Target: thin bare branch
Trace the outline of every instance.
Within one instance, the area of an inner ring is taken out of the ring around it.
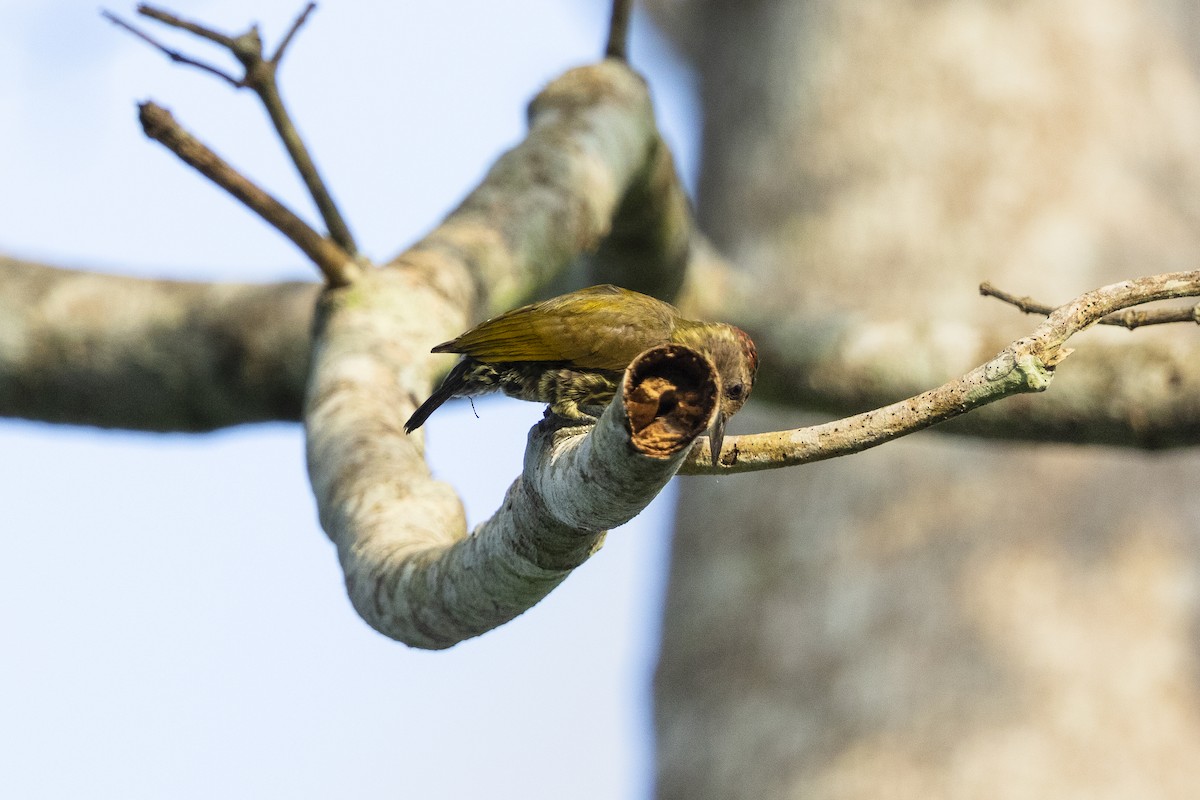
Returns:
[[[1110,314],[1099,320],[1098,324],[1124,327],[1130,330],[1144,326],[1185,322],[1200,324],[1200,303],[1191,306],[1178,308],[1141,310],[1128,309]],[[1036,314],[1047,316],[1055,311],[1055,307],[1040,303],[1027,296],[1017,296],[1001,290],[986,281],[980,285],[980,294],[998,299],[1017,308],[1027,314]]]
[[[335,243],[322,236],[275,198],[248,179],[179,125],[168,110],[150,101],[139,105],[139,118],[147,136],[159,142],[241,202],[296,244],[323,273],[331,286],[345,286],[357,276],[359,269],[354,259]]]
[[[613,0],[612,5],[608,37],[604,53],[605,57],[617,59],[628,62],[628,36],[633,0]]]
[[[843,419],[801,429],[726,438],[721,464],[713,468],[707,445],[698,446],[681,472],[700,474],[747,472],[801,464],[856,453],[962,415],[968,411],[1018,393],[1046,391],[1057,367],[1072,351],[1063,346],[1071,336],[1124,309],[1149,302],[1200,295],[1200,271],[1161,274],[1125,281],[1093,290],[1054,310],[1030,336],[1014,341],[991,360],[942,386],[894,404]]]
[[[358,246],[344,218],[283,102],[275,76],[277,61],[261,62],[264,68],[248,71],[248,80],[266,109],[278,135],[285,146],[297,170],[328,229],[331,239],[353,256],[358,256]]]
[[[139,38],[165,55],[174,62],[194,67],[207,72],[227,82],[235,88],[242,88],[244,84],[239,80],[218,67],[185,55],[179,51],[170,48],[140,29],[109,11],[101,11],[103,17],[119,27]]]
[[[278,86],[277,73],[281,60],[296,35],[317,5],[310,2],[296,18],[270,59],[264,59],[261,37],[255,25],[239,36],[230,36],[195,22],[185,20],[163,9],[143,4],[138,7],[139,14],[193,34],[226,48],[245,68],[244,78],[237,79],[217,68],[170,49],[106,11],[106,17],[163,52],[175,62],[196,67],[222,78],[236,88],[250,88],[255,92],[266,109],[274,127],[315,204],[334,242],[354,258],[358,256],[358,247],[348,225],[318,169],[284,103]]]
[[[310,2],[297,17],[279,44],[275,52],[269,60],[270,63],[278,65],[291,42],[298,31],[304,25],[312,11],[316,8],[316,2]]]
[[[232,50],[234,46],[234,37],[219,32],[198,23],[183,19],[162,9],[145,4],[140,4],[137,8],[137,13],[172,27],[178,28]]]

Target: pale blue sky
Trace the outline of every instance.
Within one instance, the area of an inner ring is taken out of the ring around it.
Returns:
[[[0,420],[0,527],[7,553],[0,564],[0,796],[26,798],[470,797],[579,799],[646,796],[650,780],[649,691],[663,578],[668,497],[610,538],[605,548],[541,605],[504,628],[440,654],[415,651],[380,637],[358,619],[347,602],[332,547],[317,526],[297,426],[256,426],[204,436],[150,436]],[[254,280],[313,277],[291,245],[140,134],[134,102],[153,97],[222,154],[311,218],[305,198],[252,98],[197,72],[183,70],[101,20],[92,1],[0,0],[0,90],[6,121],[0,132],[0,250],[52,262],[163,277]],[[563,68],[595,59],[603,40],[607,4],[590,0],[363,3],[328,1],[311,18],[283,67],[284,93],[366,252],[385,259],[427,230],[470,189],[497,154],[522,136],[525,102]],[[429,423],[430,454],[439,475],[462,487],[473,524],[490,513],[519,468],[526,429],[541,414],[537,406],[502,400],[443,409]],[[664,129],[686,166],[694,161],[697,121],[686,78],[644,26],[636,27],[633,58],[650,76]],[[272,45],[303,3],[279,0],[180,2],[171,8],[235,32],[257,18]],[[211,52],[184,38],[172,39],[192,52]]]

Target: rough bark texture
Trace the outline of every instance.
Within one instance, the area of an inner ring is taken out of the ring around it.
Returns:
[[[525,469],[499,510],[468,537],[462,506],[452,487],[432,478],[422,452],[423,432],[406,433],[404,422],[427,392],[434,361],[427,348],[467,327],[468,314],[477,315],[513,293],[528,295],[602,240],[626,191],[642,179],[657,138],[645,84],[622,63],[610,61],[569,71],[546,87],[531,104],[529,136],[498,160],[480,185],[431,233],[383,269],[368,271],[348,286],[328,289],[322,297],[304,413],[309,471],[323,528],[337,547],[351,601],[362,618],[383,634],[420,648],[445,648],[511,620],[540,600],[593,552],[605,528],[625,523],[643,509],[674,474],[692,439],[688,438],[668,459],[641,455],[632,448],[623,408],[610,407],[594,435],[574,436],[575,450],[536,432],[527,451]]]
[[[280,420],[299,421],[308,367],[312,314],[319,287],[314,284],[218,284],[142,279],[59,269],[0,256],[0,415],[63,423],[155,431],[205,431],[236,424]]]
[[[1096,449],[983,445],[926,434],[858,457],[756,476],[686,480],[681,494],[656,692],[660,798],[1190,797],[1200,782],[1200,694],[1195,687],[1200,461],[1194,453],[1155,457]],[[843,309],[882,320],[925,320],[946,330],[985,322],[1005,332],[1026,321],[974,292],[981,280],[1054,301],[1122,277],[1192,267],[1200,250],[1200,91],[1194,55],[1170,25],[1186,8],[1111,0],[1099,3],[680,3],[663,1],[658,10],[698,69],[707,127],[698,215],[719,246],[746,268],[785,325]],[[801,421],[740,416],[742,429],[771,430]],[[1140,331],[1133,335],[1160,346],[1162,331]]]

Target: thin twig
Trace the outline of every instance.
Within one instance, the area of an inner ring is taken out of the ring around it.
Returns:
[[[1200,303],[1192,306],[1170,309],[1156,309],[1146,310],[1128,309],[1110,314],[1098,320],[1098,324],[1124,327],[1130,330],[1150,325],[1190,322],[1200,324]],[[1054,312],[1055,307],[1040,303],[1027,296],[1017,296],[999,289],[986,281],[980,285],[980,295],[993,297],[1014,306],[1025,313],[1047,316]]]
[[[608,37],[605,49],[605,57],[628,61],[628,36],[633,0],[613,0]]]
[[[305,8],[297,17],[281,41],[273,56],[269,59],[270,63],[278,65],[295,35],[307,20],[308,16],[316,9],[316,2],[309,2]]]
[[[1168,273],[1129,280],[1092,290],[1053,310],[1030,335],[1014,341],[991,360],[937,388],[893,404],[844,419],[789,431],[726,437],[721,462],[714,469],[706,442],[692,450],[680,474],[719,474],[747,472],[813,462],[856,453],[962,415],[974,409],[1018,393],[1045,391],[1050,385],[1056,368],[1072,351],[1063,345],[1071,336],[1132,306],[1163,300],[1200,296],[1200,271]]]
[[[187,56],[176,50],[171,49],[148,34],[109,11],[101,11],[103,17],[119,27],[139,38],[165,55],[174,62],[191,66],[210,73],[226,81],[235,88],[242,88],[244,84],[239,80],[218,67]]]
[[[152,102],[139,104],[139,118],[147,136],[161,143],[184,161],[236,198],[297,245],[324,274],[331,286],[346,286],[357,276],[357,262],[335,243],[318,233],[279,201],[247,178],[180,126],[168,110]]]
[[[327,227],[331,238],[354,257],[358,255],[358,247],[348,226],[285,106],[276,79],[277,61],[259,61],[259,68],[247,70],[247,80],[262,102],[277,132]]]
[[[358,256],[358,247],[350,230],[300,134],[284,104],[277,80],[277,72],[284,53],[316,6],[311,1],[297,17],[271,58],[265,61],[262,57],[260,42],[258,49],[233,50],[246,68],[246,83],[258,95],[290,157],[315,204],[334,242],[353,256]]]
[[[169,26],[181,29],[229,49],[233,48],[233,37],[219,32],[198,23],[183,19],[164,10],[145,4],[140,4],[137,8],[137,13],[160,22]]]

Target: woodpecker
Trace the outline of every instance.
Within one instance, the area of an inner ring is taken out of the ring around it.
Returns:
[[[551,412],[569,420],[594,421],[616,394],[625,368],[640,352],[667,343],[686,345],[708,356],[720,377],[720,405],[710,431],[713,464],[717,463],[726,421],[744,405],[753,387],[757,366],[757,350],[747,333],[729,324],[686,320],[674,306],[643,294],[611,285],[599,285],[518,308],[488,320],[452,340],[433,347],[432,353],[459,353],[462,357],[431,396],[417,409],[405,424],[406,433],[418,429],[439,406],[452,397],[475,396],[497,391],[522,400],[547,403]]]

